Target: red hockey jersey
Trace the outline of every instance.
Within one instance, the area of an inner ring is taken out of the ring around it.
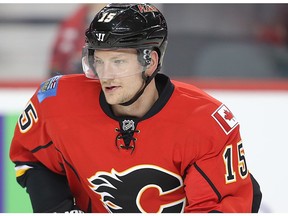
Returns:
[[[41,163],[53,172],[67,176],[68,182],[78,207],[84,211],[101,212],[202,212],[218,211],[223,212],[251,212],[255,205],[259,208],[259,202],[255,204],[254,194],[260,192],[255,190],[257,183],[249,172],[239,131],[239,124],[228,107],[205,93],[194,86],[174,81],[162,74],[155,77],[160,96],[149,112],[141,119],[128,116],[118,117],[114,116],[101,90],[100,81],[88,79],[83,75],[74,75],[56,76],[43,83],[33,96],[20,116],[16,128],[10,151],[11,160],[16,163],[16,172],[17,178],[29,174],[26,170],[33,170],[33,163]]]

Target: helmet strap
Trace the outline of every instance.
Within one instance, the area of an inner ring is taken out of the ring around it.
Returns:
[[[134,103],[143,93],[146,88],[152,80],[156,75],[158,71],[158,68],[155,70],[151,76],[145,76],[146,66],[144,66],[142,73],[142,77],[144,81],[144,85],[143,86],[131,99],[126,102],[119,104],[123,106],[128,106]]]

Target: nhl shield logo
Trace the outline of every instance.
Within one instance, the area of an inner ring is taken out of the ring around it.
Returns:
[[[123,120],[122,123],[122,128],[124,131],[131,130],[135,130],[135,122],[132,120]]]

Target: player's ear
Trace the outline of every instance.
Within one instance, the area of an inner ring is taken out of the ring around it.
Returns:
[[[152,50],[150,55],[151,59],[151,61],[149,65],[147,67],[146,73],[149,77],[156,69],[158,64],[159,58],[158,53],[154,50]]]

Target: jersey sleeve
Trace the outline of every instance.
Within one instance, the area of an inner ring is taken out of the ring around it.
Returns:
[[[41,105],[39,101],[39,95],[40,87],[28,102],[22,113],[19,117],[16,125],[13,138],[11,143],[10,152],[10,157],[12,161],[16,164],[16,177],[23,175],[25,171],[31,168],[33,164],[41,163],[53,171],[59,173],[63,172],[61,165],[61,159],[55,150],[54,142],[52,141],[46,128],[45,119],[42,115],[42,109]]]
[[[11,143],[10,152],[10,158],[15,165],[16,177],[17,181],[21,186],[26,188],[31,200],[32,207],[34,212],[51,212],[58,211],[62,212],[70,209],[73,204],[72,200],[73,198],[70,191],[65,173],[63,169],[61,156],[58,152],[47,130],[45,122],[46,122],[45,118],[42,114],[42,109],[43,95],[39,94],[53,79],[52,78],[41,85],[29,101],[18,119],[15,129],[14,136]]]
[[[240,136],[239,125],[235,118],[230,111],[225,113],[228,108],[222,109],[221,106],[213,114],[206,119],[208,131],[202,132],[200,140],[202,140],[198,145],[197,153],[198,155],[197,159],[190,164],[186,171],[186,176],[184,180],[186,196],[188,204],[185,209],[185,212],[220,212],[231,213],[258,212],[262,196],[258,183],[249,172],[245,155],[243,143]]]

